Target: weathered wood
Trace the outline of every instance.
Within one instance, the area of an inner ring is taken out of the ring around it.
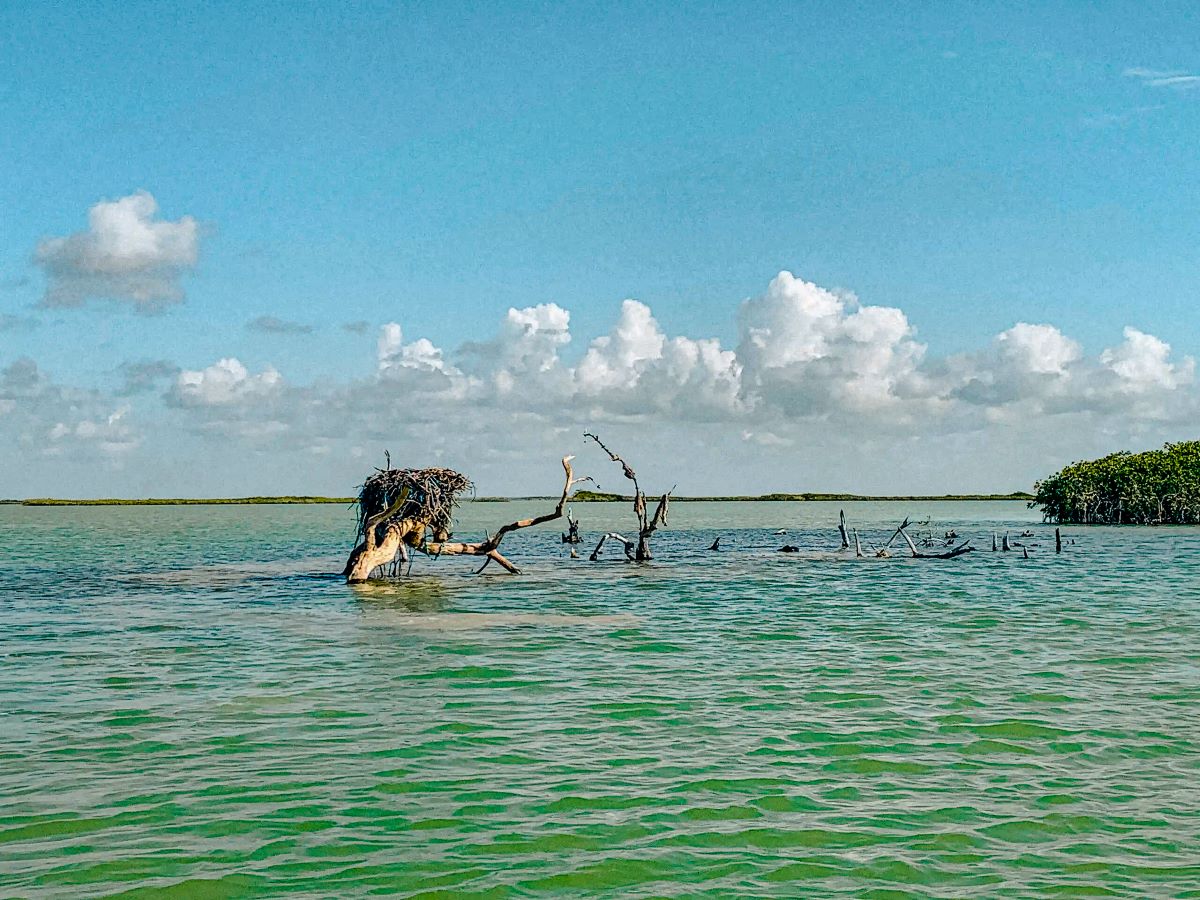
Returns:
[[[579,532],[579,521],[573,517],[569,508],[566,513],[568,525],[568,531],[562,534],[561,538],[563,543],[572,544],[577,544],[583,542]]]
[[[913,558],[920,559],[951,559],[969,552],[973,552],[974,548],[970,546],[970,540],[966,541],[949,551],[942,553],[923,553],[918,550],[915,544],[905,529],[906,525],[902,525],[898,530],[908,544]]]
[[[906,517],[899,527],[895,531],[884,545],[882,549],[885,550],[891,546],[895,539],[897,537],[904,533],[904,529],[907,528],[910,523],[910,519]]]
[[[519,569],[499,552],[499,547],[505,536],[514,531],[534,526],[560,518],[572,486],[591,479],[574,477],[571,461],[574,456],[563,456],[562,461],[565,477],[563,491],[554,509],[548,513],[508,523],[481,542],[450,542],[449,535],[441,532],[434,534],[435,541],[428,541],[425,537],[429,523],[415,519],[390,520],[388,516],[403,506],[403,499],[395,501],[388,509],[368,519],[362,543],[353,550],[343,573],[350,583],[365,581],[376,568],[391,561],[403,545],[430,556],[455,555],[470,555],[487,557],[478,572],[482,572],[490,562],[495,562],[511,574],[519,574]]]
[[[609,458],[621,466],[623,475],[634,484],[633,508],[638,522],[638,533],[634,558],[639,562],[652,560],[649,542],[651,535],[660,527],[666,524],[669,508],[670,491],[662,495],[659,499],[653,515],[649,517],[645,493],[640,487],[635,472],[624,459],[604,444],[598,436],[590,432],[585,432],[584,437],[593,440]]]
[[[590,561],[596,561],[600,554],[605,543],[610,539],[620,542],[624,550],[627,559],[631,561],[635,560],[634,551],[634,543],[618,533],[612,532],[608,532],[602,536],[589,557]]]
[[[848,549],[850,545],[848,538],[846,526],[846,518],[843,510],[839,510],[839,523],[838,528],[841,541],[841,549],[844,550]]]

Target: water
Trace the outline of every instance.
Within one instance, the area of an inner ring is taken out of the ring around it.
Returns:
[[[845,504],[850,521],[876,544],[905,512],[973,537],[984,551],[949,561],[855,559],[833,552],[837,504],[677,504],[652,566],[568,559],[554,528],[512,535],[505,549],[526,574],[472,576],[472,559],[420,560],[405,583],[349,588],[333,577],[347,551],[353,518],[342,507],[0,508],[0,895],[29,897],[474,896],[885,897],[1200,896],[1200,552],[1200,529],[1068,529],[1064,555],[1054,556],[1051,535],[1022,504]],[[468,506],[460,533],[477,533],[540,507],[539,503]],[[611,505],[577,506],[585,534],[629,524],[629,510]],[[991,531],[1034,529],[1033,555],[989,553]],[[783,541],[802,547],[794,556],[775,552]],[[704,551],[719,532],[726,550]]]

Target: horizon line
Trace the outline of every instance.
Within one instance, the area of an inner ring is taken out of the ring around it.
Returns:
[[[318,495],[264,495],[260,496],[197,498],[70,498],[36,497],[0,499],[0,504],[33,507],[81,506],[196,505],[323,505],[343,503],[350,506],[357,501],[357,497],[333,497]],[[774,492],[756,495],[721,495],[671,496],[672,500],[679,502],[865,502],[918,501],[1031,501],[1034,495],[1024,490],[1005,493],[919,494],[873,495],[836,492]],[[582,503],[633,502],[633,496],[598,492],[582,492],[586,496],[573,496],[567,499]],[[551,495],[514,495],[510,496],[481,496],[471,498],[465,502],[507,502],[531,500],[555,500]]]

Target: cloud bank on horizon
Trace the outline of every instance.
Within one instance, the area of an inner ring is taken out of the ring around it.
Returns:
[[[1193,358],[1174,354],[1166,341],[1129,326],[1114,344],[1092,356],[1054,324],[1017,322],[971,352],[932,357],[903,309],[868,304],[781,270],[759,293],[730,307],[738,335],[732,347],[704,335],[667,335],[646,303],[626,298],[609,333],[576,341],[570,311],[551,301],[507,310],[491,339],[441,348],[423,336],[406,334],[402,316],[378,326],[367,376],[315,380],[267,365],[254,372],[233,354],[190,367],[180,360],[119,360],[122,383],[108,388],[62,384],[31,359],[5,350],[0,360],[0,441],[26,465],[8,470],[1,493],[103,494],[107,485],[142,485],[141,493],[248,493],[347,490],[386,446],[398,462],[455,464],[497,491],[536,491],[556,456],[573,450],[584,426],[615,433],[631,457],[670,474],[684,493],[835,489],[886,492],[1023,488],[1067,459],[1127,441],[1143,444],[1186,432],[1200,412]],[[100,297],[143,311],[183,300],[181,277],[198,263],[199,235],[194,219],[161,220],[152,195],[142,192],[92,207],[87,231],[38,243],[35,258],[48,279],[44,305],[67,308]],[[250,331],[304,340],[311,327],[261,316],[248,323]],[[206,472],[172,470],[163,457],[212,461]]]

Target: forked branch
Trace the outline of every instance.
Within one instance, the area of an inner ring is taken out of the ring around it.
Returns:
[[[648,514],[646,495],[640,488],[635,471],[623,458],[612,450],[594,433],[585,432],[584,437],[593,440],[609,458],[620,465],[624,476],[634,484],[633,508],[638,522],[638,538],[634,558],[638,561],[647,561],[652,558],[649,547],[649,538],[658,528],[666,524],[669,510],[670,490],[660,497],[652,516]],[[606,535],[597,546],[591,557],[594,560],[607,537],[617,535]],[[628,543],[626,542],[626,551],[628,556]]]

